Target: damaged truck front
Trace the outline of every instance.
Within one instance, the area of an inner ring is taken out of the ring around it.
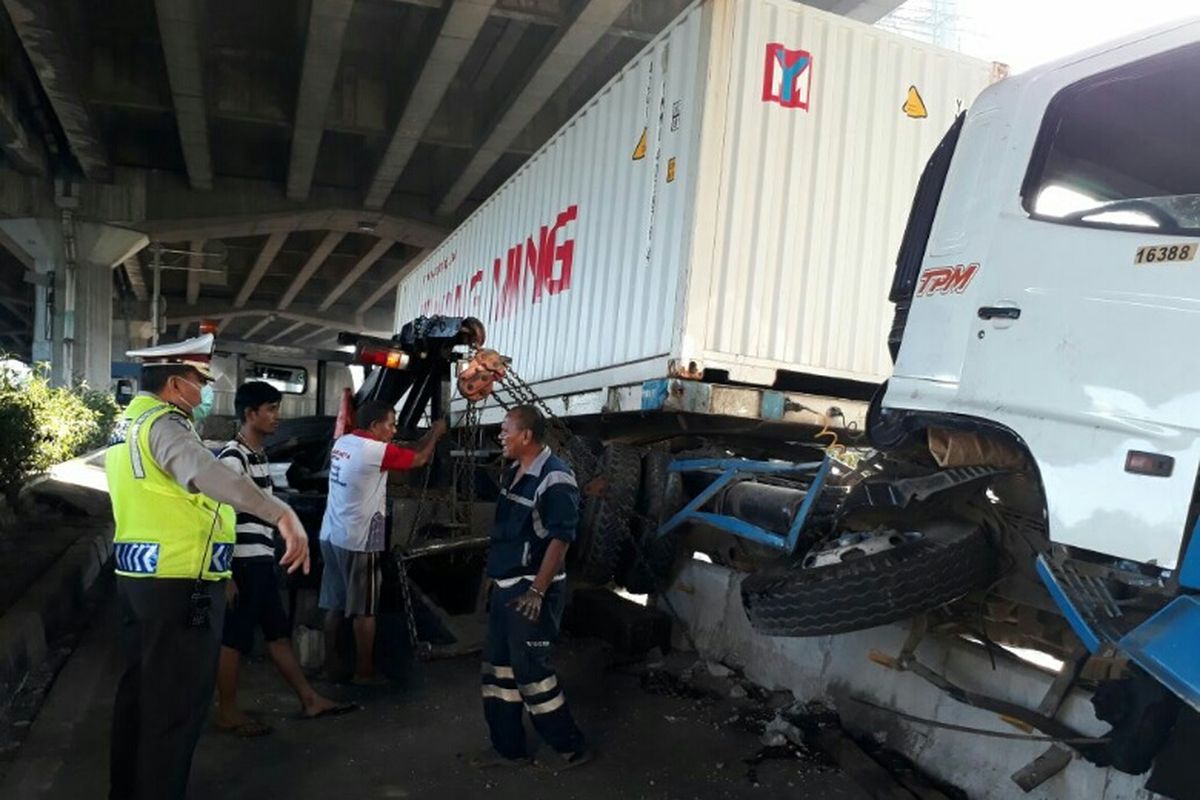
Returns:
[[[512,402],[540,402],[588,491],[572,573],[583,580],[661,592],[692,553],[742,571],[742,604],[755,629],[770,636],[825,636],[915,618],[912,645],[889,663],[916,671],[952,694],[1076,745],[1094,763],[1145,772],[1181,713],[1199,709],[1200,544],[1192,546],[1200,452],[1194,371],[1188,352],[1200,299],[1200,172],[1192,150],[1200,119],[1200,21],[1158,30],[1005,80],[997,69],[780,0],[707,0],[684,12],[397,287],[397,324],[455,325],[472,315],[487,320],[489,340],[529,382],[509,379],[491,399],[451,401],[460,462],[487,453],[486,434]],[[1105,659],[1118,679],[1095,683],[1098,713],[1114,727],[1104,740],[1083,742],[1054,720],[1055,701],[1033,712],[962,691],[914,660],[921,631],[1046,651],[1072,665]],[[831,76],[825,65],[890,63],[866,86]],[[899,256],[892,276],[884,250],[898,246]],[[487,486],[470,463],[468,485]]]
[[[754,573],[743,582],[744,604],[754,625],[766,634],[807,636],[848,631],[899,619],[967,595],[939,619],[956,621],[961,632],[1053,652],[1069,661],[1092,656],[1111,660],[1120,678],[1099,685],[1096,714],[1114,725],[1104,744],[1080,749],[1090,760],[1137,774],[1145,771],[1168,739],[1181,707],[1190,718],[1200,709],[1200,542],[1196,542],[1200,456],[1200,387],[1189,355],[1200,299],[1200,178],[1193,134],[1200,122],[1200,21],[1129,38],[987,88],[951,128],[926,167],[912,207],[891,291],[895,314],[889,343],[896,365],[868,412],[868,435],[875,452],[839,509],[832,533],[793,566]]]

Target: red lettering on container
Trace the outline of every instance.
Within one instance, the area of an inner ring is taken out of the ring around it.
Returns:
[[[553,226],[540,226],[536,236],[532,235],[508,248],[504,255],[493,259],[492,270],[493,296],[489,316],[493,321],[510,316],[523,301],[532,304],[540,303],[544,296],[553,296],[568,290],[571,286],[575,248],[574,237],[566,237],[564,228],[578,218],[578,205],[572,205],[556,215]],[[439,298],[427,298],[420,305],[420,313],[424,315],[452,313],[456,315],[471,313],[483,316],[480,290],[485,280],[484,269],[479,269]],[[447,270],[456,261],[456,254],[440,261],[423,276],[423,282],[429,281]]]

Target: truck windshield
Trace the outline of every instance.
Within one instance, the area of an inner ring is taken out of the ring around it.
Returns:
[[[1200,159],[1195,158],[1195,132],[1200,129],[1200,45],[1192,45],[1135,62],[1065,87],[1053,100],[1047,111],[1023,189],[1024,206],[1033,216],[1062,223],[1111,228],[1152,230],[1169,234],[1192,235],[1200,233]]]

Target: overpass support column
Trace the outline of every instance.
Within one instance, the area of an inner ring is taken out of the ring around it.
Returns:
[[[71,210],[64,209],[59,219],[30,218],[2,220],[0,224],[8,235],[32,257],[35,267],[31,280],[35,283],[33,360],[49,363],[51,380],[56,385],[71,385],[82,382],[99,389],[108,389],[111,383],[114,296],[113,287],[113,268],[147,244],[145,234],[110,225],[77,220]]]

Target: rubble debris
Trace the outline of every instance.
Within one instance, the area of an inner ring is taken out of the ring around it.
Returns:
[[[694,687],[680,676],[665,670],[646,670],[641,675],[640,680],[641,688],[648,693],[663,696],[674,697],[682,699],[697,699],[707,696],[704,692]]]
[[[723,718],[714,717],[714,727],[734,727],[758,736],[762,749],[744,759],[747,780],[754,786],[759,785],[759,768],[766,761],[787,760],[801,776],[839,769],[865,789],[871,796],[888,800],[965,800],[965,795],[953,787],[940,786],[925,776],[910,762],[869,737],[861,743],[844,731],[837,712],[823,703],[797,701],[790,691],[767,689],[745,679],[738,671],[722,663],[673,653],[664,658],[653,657],[653,667],[647,662],[640,676],[643,689],[652,693],[705,701],[719,710],[729,709],[735,712]]]
[[[776,690],[768,693],[763,705],[773,710],[779,710],[793,706],[796,701],[792,692],[785,690]]]
[[[726,678],[731,677],[735,671],[720,662],[705,662],[705,664],[708,674],[717,678]]]
[[[786,736],[781,732],[768,730],[764,732],[760,740],[764,746],[768,748],[783,747],[787,744],[788,740]]]
[[[660,647],[654,647],[645,655],[645,667],[648,669],[663,669],[666,665],[666,659]]]

